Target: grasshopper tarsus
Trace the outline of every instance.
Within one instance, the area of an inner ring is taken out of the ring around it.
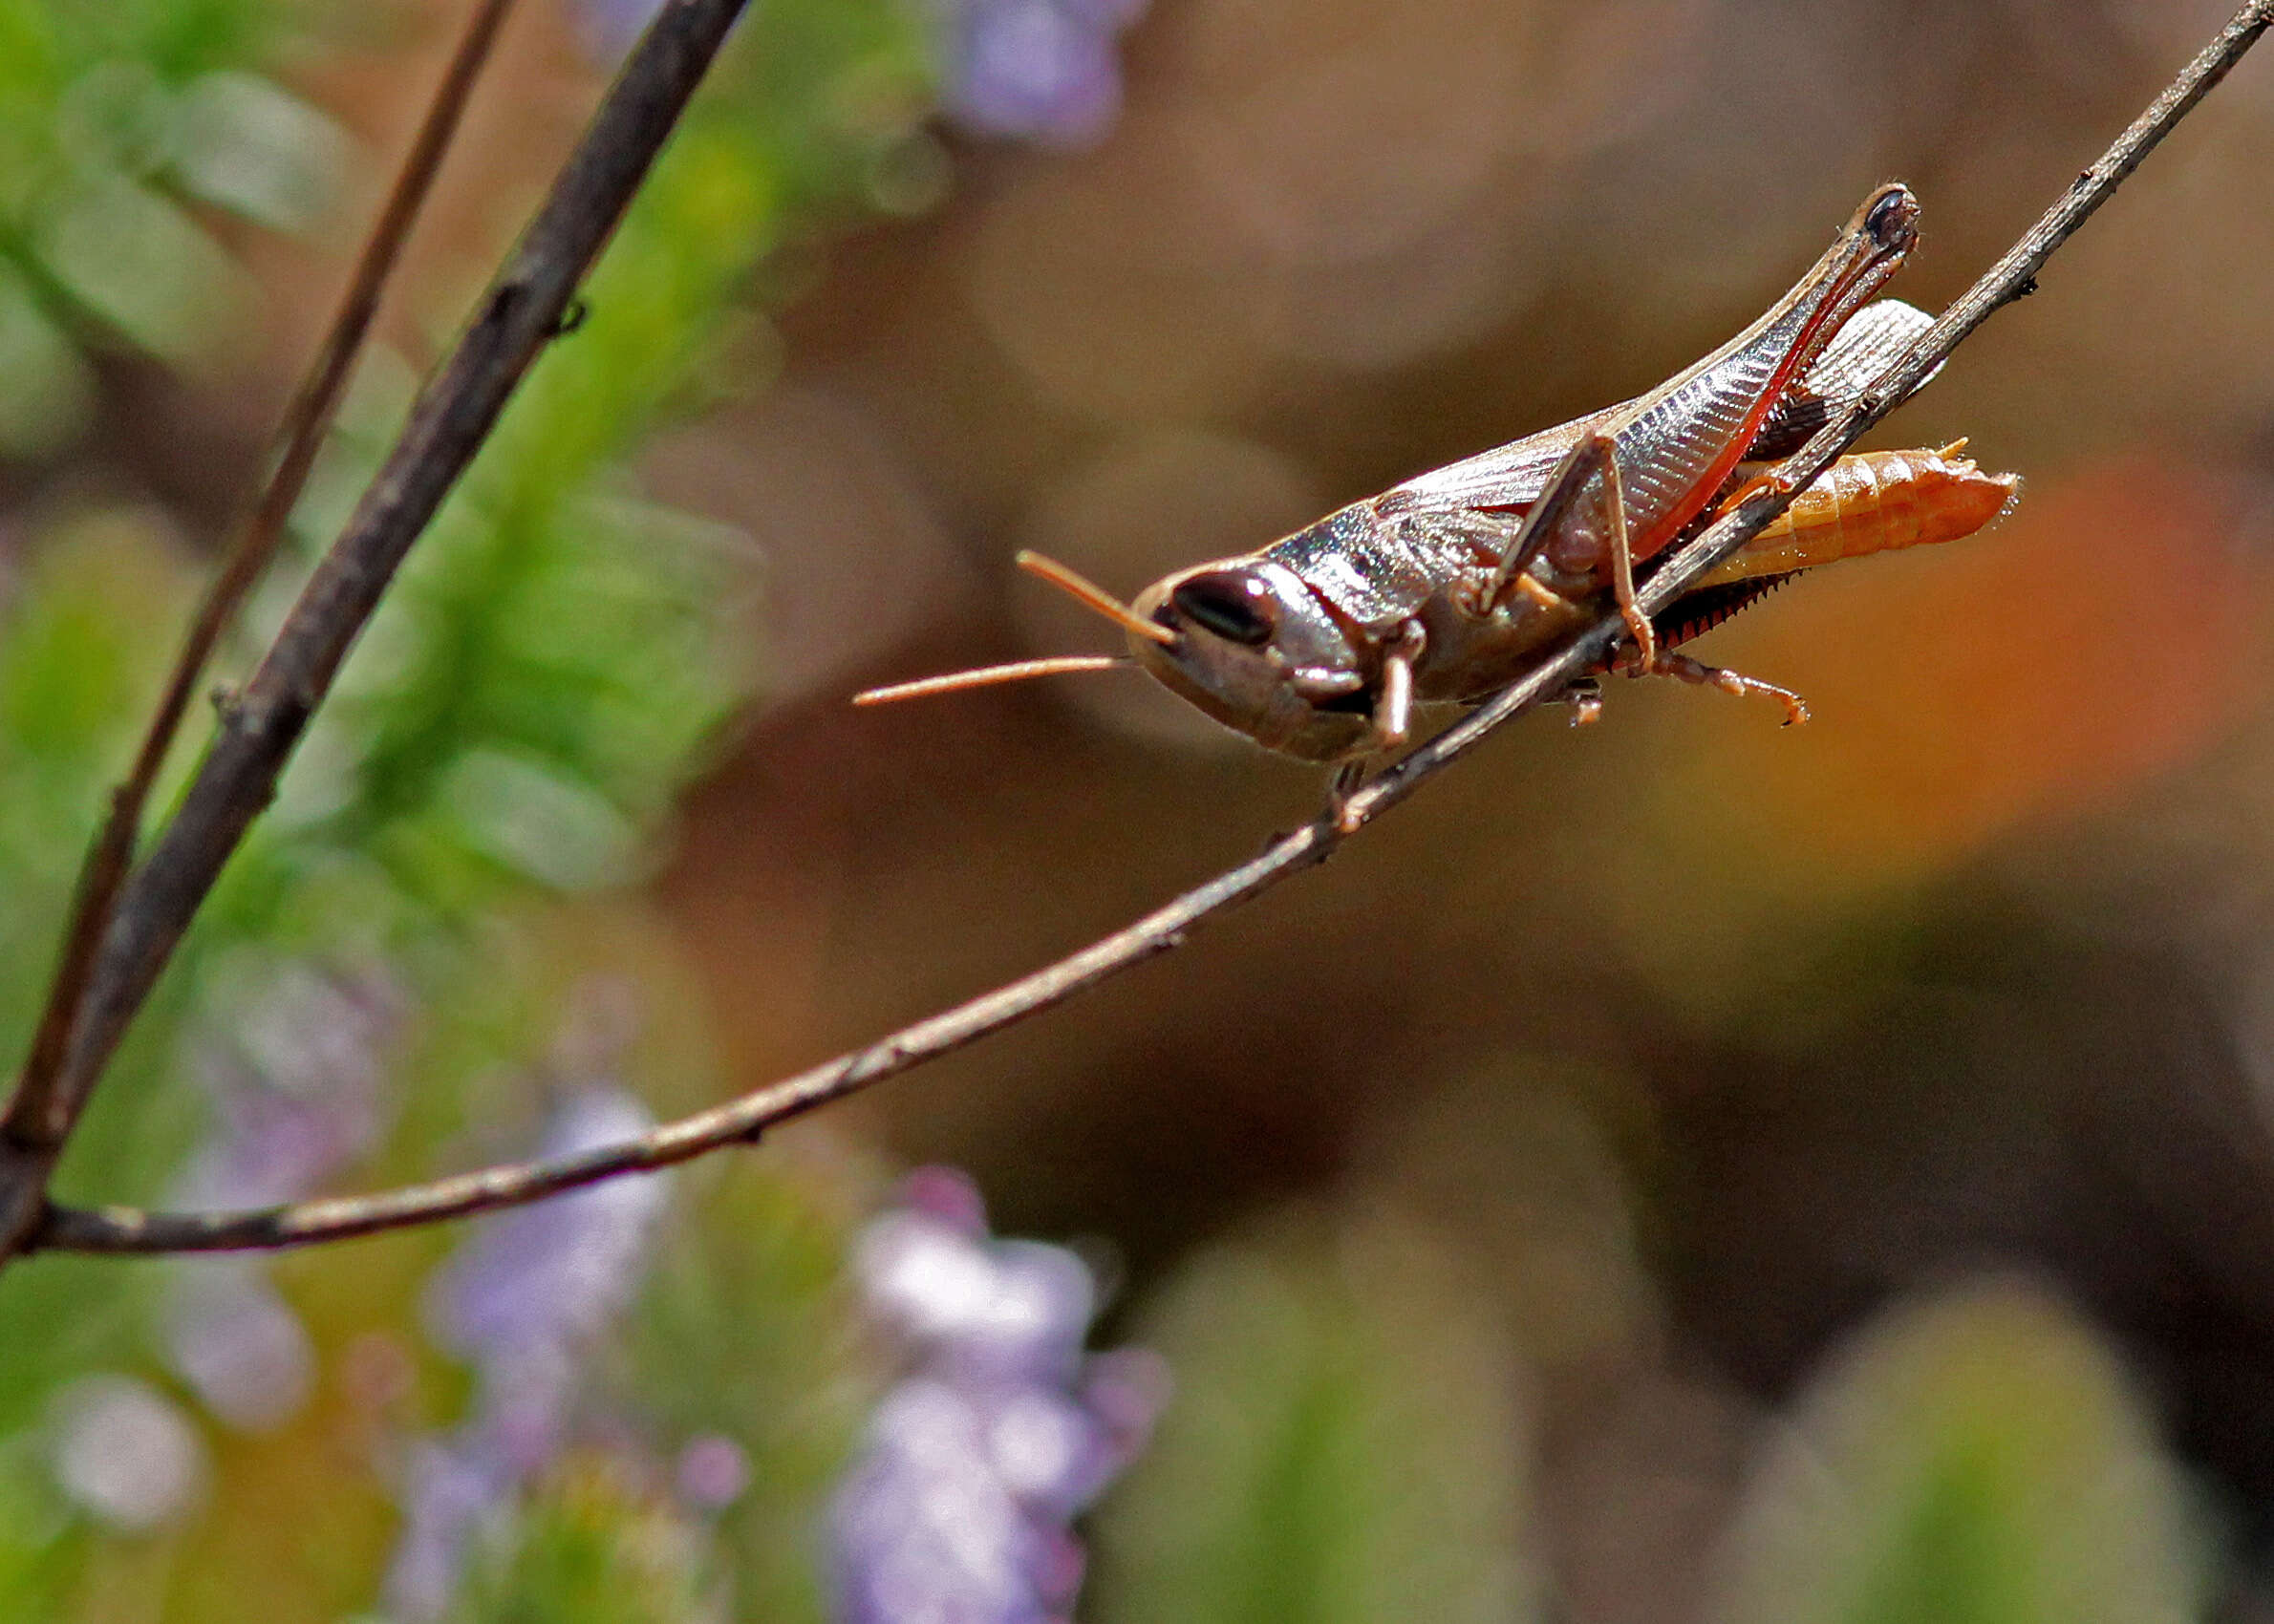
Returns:
[[[1366,769],[1363,760],[1349,760],[1339,764],[1330,778],[1326,808],[1326,816],[1335,834],[1343,838],[1354,834],[1364,821],[1356,812],[1353,800],[1366,780]]]
[[[1581,678],[1570,684],[1555,697],[1570,708],[1569,725],[1575,729],[1594,725],[1601,719],[1604,704],[1600,683],[1592,678]]]
[[[1664,676],[1696,686],[1709,687],[1738,697],[1763,697],[1777,700],[1785,709],[1784,727],[1804,724],[1812,718],[1807,702],[1791,689],[1669,652],[1662,652],[1647,663],[1630,658],[1619,667],[1629,676]]]

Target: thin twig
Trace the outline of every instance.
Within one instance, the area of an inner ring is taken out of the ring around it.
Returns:
[[[28,1161],[52,1161],[70,1133],[74,1113],[56,1086],[103,939],[133,859],[144,810],[212,652],[280,545],[408,236],[428,197],[513,0],[482,0],[463,31],[359,256],[333,319],[278,426],[272,472],[204,594],[129,771],[111,796],[109,810],[82,864],[54,976],[15,1087],[0,1115],[0,1137]],[[0,1236],[15,1230],[0,1214]]]
[[[228,858],[270,799],[283,766],[406,553],[482,445],[525,373],[560,327],[576,287],[611,233],[725,37],[745,0],[669,0],[634,48],[529,226],[509,255],[447,359],[420,392],[398,439],[341,534],[319,563],[255,672],[225,710],[216,737],[147,861],[127,879],[86,979],[87,988],[59,1062],[46,1080],[44,1121],[72,1122]],[[0,1262],[16,1231],[8,1222],[11,1200],[21,1203],[21,1181],[0,1158]],[[54,1145],[32,1144],[52,1165]]]
[[[1263,854],[1063,960],[814,1069],[614,1144],[559,1158],[502,1165],[378,1195],[314,1201],[237,1212],[172,1213],[116,1207],[53,1209],[34,1245],[47,1250],[120,1253],[292,1249],[524,1204],[609,1177],[658,1168],[725,1146],[754,1143],[764,1130],[992,1034],[1182,944],[1191,928],[1326,859],[1344,837],[1328,817],[1274,842]],[[1640,590],[1643,610],[1659,610],[1772,521],[1809,482],[1907,395],[1995,310],[2032,289],[2034,273],[2274,20],[2274,0],[2254,0],[2003,259],[1894,361],[1870,395],[1840,414],[1779,468],[1780,481],[1678,549]],[[1624,630],[1620,616],[1609,611],[1564,649],[1358,792],[1346,805],[1342,823],[1354,829],[1392,806],[1507,721],[1601,664]]]
[[[10,1130],[43,1139],[59,1135],[68,1126],[54,1114],[52,1085],[67,1050],[69,1035],[138,834],[141,813],[211,652],[248,591],[276,552],[411,227],[427,197],[511,0],[484,0],[466,29],[359,259],[340,307],[279,428],[274,471],[204,597],[126,780],[114,791],[111,811],[81,870],[74,912],[54,983],[4,1122]]]

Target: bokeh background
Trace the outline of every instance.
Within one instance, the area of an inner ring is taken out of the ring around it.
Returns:
[[[1098,993],[729,1158],[503,1219],[264,1262],[34,1260],[0,1277],[0,1617],[80,1621],[1324,1620],[2261,1620],[2274,1604],[2274,62],[2251,58],[1875,444],[1950,441],[2028,481],[2020,510],[1983,537],[1812,576],[1701,647],[1808,695],[1813,726],[1669,684],[1614,684],[1600,727],[1530,717],[1304,878]],[[1127,592],[1181,563],[1255,548],[1344,500],[1649,386],[1751,319],[1880,180],[1921,192],[1926,242],[1894,291],[1934,308],[1966,286],[2214,31],[2225,0],[779,0],[757,7],[591,285],[590,321],[550,353],[417,560],[108,1083],[59,1186],[65,1198],[232,1206],[353,1188],[610,1138],[818,1060],[1080,946],[1316,811],[1318,772],[1264,757],[1127,675],[852,712],[860,686],[998,658],[1108,647],[1112,634],[1009,568],[1026,545]],[[0,0],[0,1038],[20,1053],[84,835],[463,11],[456,3]],[[251,614],[235,664],[255,651],[644,18],[634,0],[523,0],[298,524],[305,549]]]

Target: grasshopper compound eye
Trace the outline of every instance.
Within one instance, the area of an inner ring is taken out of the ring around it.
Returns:
[[[1863,230],[1872,242],[1888,251],[1906,250],[1917,242],[1920,206],[1915,194],[1899,183],[1893,183],[1881,189],[1865,206],[1863,213]]]
[[[1169,607],[1184,618],[1227,641],[1248,647],[1257,647],[1271,640],[1276,626],[1276,601],[1270,587],[1251,570],[1230,569],[1189,577],[1176,585],[1169,596]]]

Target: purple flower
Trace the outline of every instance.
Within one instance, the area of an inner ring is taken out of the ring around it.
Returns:
[[[992,1242],[973,1236],[913,1210],[885,1215],[869,1226],[858,1244],[854,1267],[872,1314],[925,1357],[949,1362],[974,1375],[1065,1382],[1073,1375],[1095,1307],[1095,1285],[1082,1260],[1062,1249],[1032,1242]]]
[[[1143,0],[943,0],[945,45],[943,100],[955,119],[982,134],[1030,139],[1049,147],[1075,148],[1095,144],[1111,127],[1120,111],[1123,91],[1115,37],[1143,11]]]
[[[174,1184],[177,1204],[196,1207],[268,1205],[305,1198],[371,1148],[384,1128],[389,1107],[388,1050],[403,1017],[403,998],[384,973],[328,973],[306,961],[253,958],[237,993],[217,997],[192,1053],[212,1104],[214,1126]],[[245,1430],[273,1430],[296,1414],[312,1387],[315,1351],[296,1314],[251,1260],[184,1259],[174,1265],[161,1329],[166,1360],[215,1417]]]
[[[690,1441],[679,1452],[673,1476],[680,1498],[687,1506],[705,1512],[721,1509],[739,1498],[749,1483],[750,1465],[747,1454],[739,1443],[720,1434],[706,1434]]]
[[[296,1416],[312,1387],[316,1355],[305,1327],[259,1265],[241,1258],[182,1260],[178,1266],[163,1315],[163,1341],[169,1362],[213,1416],[244,1431],[270,1431]]]
[[[385,1582],[386,1604],[391,1614],[408,1620],[427,1620],[440,1615],[454,1595],[466,1544],[474,1532],[500,1516],[516,1484],[496,1460],[462,1439],[452,1442],[426,1439],[414,1447],[407,1462],[402,1496],[403,1524]]]
[[[485,1219],[440,1274],[428,1301],[441,1345],[484,1365],[540,1362],[577,1343],[612,1317],[639,1283],[650,1230],[667,1196],[667,1180],[659,1175],[610,1180]],[[534,1153],[540,1160],[570,1155],[634,1136],[653,1124],[653,1118],[635,1099],[611,1086],[588,1086],[557,1105]]]
[[[1143,13],[1147,0],[931,0],[938,24],[943,106],[952,118],[976,133],[1070,150],[1093,145],[1110,129],[1120,111],[1123,88],[1115,38]],[[659,0],[576,0],[575,11],[586,52],[596,62],[611,66],[619,61],[660,9]]]
[[[198,1067],[212,1101],[216,1129],[177,1181],[176,1200],[202,1207],[276,1204],[305,1197],[375,1144],[387,1119],[388,1048],[404,1016],[401,995],[382,974],[330,975],[301,962],[290,962],[261,979],[250,996],[223,1001],[198,1049]]]
[[[958,1175],[930,1168],[910,1180],[906,1206],[872,1222],[857,1246],[855,1270],[874,1315],[902,1342],[911,1369],[871,1418],[864,1453],[835,1496],[831,1516],[839,1624],[1048,1624],[1068,1617],[1083,1574],[1083,1553],[1067,1526],[1142,1449],[1167,1389],[1161,1361],[1137,1349],[1086,1357],[1082,1354],[1097,1293],[1088,1270],[1071,1251],[1035,1242],[988,1240],[977,1191]]]
[[[182,1410],[145,1383],[124,1376],[99,1376],[84,1378],[59,1396],[53,1462],[57,1483],[71,1501],[108,1528],[122,1533],[150,1533],[179,1522],[195,1505],[207,1475],[204,1446]]]
[[[466,1357],[477,1369],[476,1398],[470,1417],[447,1438],[422,1440],[413,1450],[402,1486],[403,1528],[386,1583],[387,1604],[396,1618],[423,1621],[443,1613],[456,1589],[469,1537],[505,1515],[522,1487],[554,1462],[566,1438],[585,1349],[633,1294],[645,1270],[652,1230],[669,1192],[665,1177],[648,1176],[613,1180],[484,1219],[436,1276],[429,1293],[429,1316],[439,1342]],[[569,1155],[637,1134],[654,1120],[638,1100],[612,1084],[595,1081],[580,1086],[556,1104],[534,1153],[541,1157]]]

